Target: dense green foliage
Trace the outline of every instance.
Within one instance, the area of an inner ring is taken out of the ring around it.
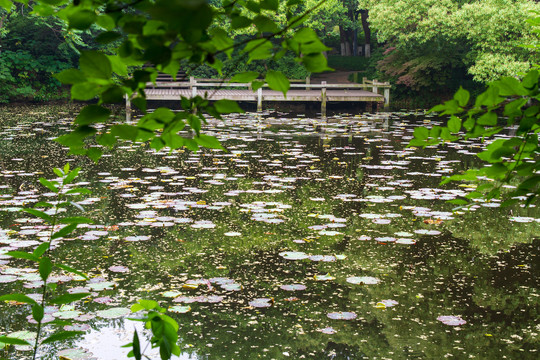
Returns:
[[[540,107],[537,100],[540,96],[538,70],[531,70],[521,82],[512,77],[504,77],[490,84],[487,90],[478,96],[474,102],[470,103],[470,93],[462,88],[455,94],[453,99],[435,107],[431,110],[450,117],[445,127],[435,126],[430,128],[418,127],[414,132],[415,137],[409,145],[416,146],[425,146],[436,145],[443,141],[456,141],[460,139],[487,138],[489,142],[487,149],[476,155],[488,165],[480,169],[471,169],[462,174],[454,175],[444,180],[443,183],[455,180],[460,181],[464,180],[479,183],[477,189],[467,195],[465,199],[451,200],[454,204],[465,205],[471,200],[481,198],[488,199],[503,197],[507,199],[502,205],[507,206],[522,201],[528,206],[538,200],[540,179],[540,172],[538,137],[540,130]],[[513,129],[511,136],[497,136],[507,129]]]
[[[14,12],[10,15],[4,14],[4,19],[0,37],[0,102],[23,100],[49,100],[65,96],[61,90],[61,84],[51,76],[53,74],[74,66],[78,56],[74,48],[69,46],[70,42],[63,37],[67,35],[59,20],[52,18],[43,18]]]
[[[445,86],[457,89],[456,85],[471,78],[478,83],[484,83],[495,80],[501,76],[510,76],[528,71],[538,58],[534,52],[520,45],[536,40],[533,28],[524,24],[526,19],[531,17],[531,11],[540,9],[537,2],[528,0],[491,0],[485,1],[431,0],[413,1],[393,0],[375,1],[365,0],[359,5],[370,10],[370,24],[377,34],[378,41],[384,43],[386,47],[383,58],[379,63],[379,69],[387,75],[395,82],[414,90],[444,90]]]

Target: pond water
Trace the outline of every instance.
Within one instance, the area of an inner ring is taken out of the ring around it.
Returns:
[[[17,210],[52,196],[37,181],[40,176],[53,178],[52,167],[62,167],[67,159],[73,166],[83,166],[79,182],[91,188],[94,194],[80,203],[97,225],[80,225],[74,237],[57,240],[52,256],[90,275],[88,282],[63,273],[54,273],[59,291],[89,291],[92,295],[68,308],[48,308],[51,319],[75,318],[76,328],[87,332],[82,338],[43,348],[42,359],[56,359],[58,353],[73,359],[126,359],[127,350],[119,346],[130,342],[134,328],[142,330],[139,323],[126,319],[129,307],[140,298],[158,300],[180,324],[181,359],[441,359],[447,357],[489,359],[537,359],[540,344],[539,295],[540,216],[537,208],[498,208],[499,202],[479,202],[467,209],[456,209],[445,201],[462,196],[474,188],[457,184],[438,186],[442,176],[479,164],[474,155],[485,145],[474,141],[425,149],[405,149],[416,125],[437,124],[439,119],[419,113],[392,113],[336,116],[328,126],[306,117],[272,113],[259,120],[253,113],[233,117],[207,127],[208,133],[216,135],[228,151],[154,151],[144,144],[122,143],[96,165],[84,159],[71,157],[50,139],[69,128],[74,112],[49,112],[35,108],[29,111],[4,112],[0,130],[0,293],[38,293],[39,276],[31,263],[4,255],[12,249],[30,251],[46,238],[47,228],[36,219]],[[0,335],[36,329],[29,321],[27,305],[1,304]],[[7,359],[25,359],[31,352],[19,346],[0,352]],[[62,326],[48,324],[45,332]]]

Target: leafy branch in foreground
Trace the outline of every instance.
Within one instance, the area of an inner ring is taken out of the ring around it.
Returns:
[[[67,69],[55,76],[61,83],[71,85],[71,99],[86,101],[98,98],[98,103],[84,107],[75,120],[73,131],[58,138],[58,142],[70,148],[72,154],[86,155],[96,161],[102,156],[102,149],[87,146],[85,139],[95,137],[99,145],[112,147],[118,138],[135,141],[149,141],[154,149],[186,147],[195,151],[200,147],[221,148],[215,137],[201,134],[201,125],[206,122],[207,114],[219,119],[223,113],[238,112],[240,108],[224,101],[212,104],[204,97],[181,98],[182,112],[175,113],[163,107],[148,115],[145,93],[146,84],[155,82],[159,71],[175,77],[182,65],[194,67],[205,64],[215,69],[221,74],[223,65],[221,57],[231,58],[234,49],[247,56],[248,62],[278,60],[290,52],[309,72],[321,72],[329,69],[323,52],[329,50],[311,28],[300,28],[313,11],[321,6],[326,0],[321,0],[305,11],[300,0],[263,0],[259,1],[231,0],[214,1],[200,0],[140,0],[134,1],[100,0],[60,1],[38,0],[30,3],[26,0],[14,0],[33,8],[33,14],[44,17],[54,16],[67,23],[71,31],[79,32],[100,29],[95,41],[110,48],[110,55],[97,51],[81,51],[78,69]],[[271,70],[263,74],[248,72],[236,74],[235,82],[242,78],[255,90],[265,84],[257,79],[262,75],[270,88],[286,94],[290,86],[289,80],[280,72]],[[135,125],[117,122],[106,105],[122,103],[127,96],[132,102],[145,116]],[[191,128],[194,137],[183,137],[176,134],[186,126]],[[12,7],[12,1],[6,0],[0,6],[8,10]],[[234,41],[234,33],[242,35],[242,39]]]
[[[59,215],[65,210],[72,207],[80,209],[80,205],[74,201],[73,197],[90,193],[89,189],[72,186],[81,168],[70,170],[70,165],[66,164],[63,169],[55,168],[54,172],[59,178],[51,180],[44,178],[39,179],[41,184],[56,195],[56,201],[37,203],[34,208],[25,208],[21,210],[40,218],[47,223],[50,229],[48,240],[36,247],[33,252],[13,251],[5,253],[14,258],[32,261],[36,264],[42,281],[41,294],[37,300],[24,294],[9,294],[0,296],[0,301],[13,301],[30,305],[33,320],[38,324],[33,344],[26,340],[7,336],[0,336],[0,349],[9,344],[18,345],[33,345],[33,360],[38,357],[38,346],[67,339],[84,333],[80,331],[61,331],[53,333],[41,341],[45,316],[45,309],[48,304],[65,305],[78,301],[90,295],[89,293],[63,294],[59,296],[56,292],[56,284],[48,281],[55,268],[87,279],[86,275],[79,271],[56,261],[52,255],[52,247],[53,241],[69,236],[76,229],[78,224],[93,223],[91,219],[81,216]],[[66,320],[60,324],[65,325]]]
[[[130,320],[145,322],[145,328],[151,330],[152,336],[150,340],[150,344],[152,348],[159,348],[160,358],[163,360],[171,359],[172,355],[180,356],[181,348],[177,345],[179,325],[175,320],[165,314],[166,310],[160,306],[156,301],[150,300],[145,300],[141,299],[136,304],[132,305],[131,310],[133,313],[142,312],[142,318],[133,318]],[[140,360],[143,356],[150,359],[147,355],[144,354],[145,349],[141,350],[139,337],[137,331],[134,331],[133,340],[132,342],[123,346],[133,349],[129,352],[128,357],[135,357],[136,360]]]
[[[487,143],[485,150],[476,155],[487,164],[481,169],[470,169],[461,174],[457,174],[443,179],[443,184],[453,181],[472,181],[479,185],[463,199],[456,199],[449,202],[459,205],[466,205],[472,200],[480,198],[487,200],[504,196],[503,207],[523,201],[527,207],[538,200],[540,179],[540,169],[538,139],[540,128],[540,95],[538,70],[530,70],[521,81],[511,77],[504,77],[490,84],[486,91],[482,93],[471,103],[469,91],[460,88],[452,99],[431,109],[430,112],[437,112],[441,116],[450,116],[446,126],[419,127],[414,130],[414,137],[408,145],[423,147],[473,138],[480,138]],[[503,186],[512,189],[504,193],[501,190]],[[502,132],[509,132],[508,136]]]

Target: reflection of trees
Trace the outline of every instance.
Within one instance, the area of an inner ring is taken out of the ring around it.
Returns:
[[[387,157],[377,146],[356,138],[352,142],[358,155],[342,156],[345,151],[319,147],[317,137],[300,140],[305,146],[302,152],[314,154],[318,159],[302,169],[281,168],[280,177],[320,177],[326,180],[296,179],[292,188],[276,194],[243,194],[229,199],[234,205],[219,210],[191,209],[176,213],[170,209],[156,209],[160,215],[189,217],[195,220],[212,220],[217,226],[213,229],[194,229],[188,224],[164,228],[122,227],[108,234],[119,238],[93,241],[66,241],[53,253],[66,263],[94,275],[117,280],[121,289],[98,294],[114,296],[126,306],[136,297],[159,299],[163,305],[174,303],[158,294],[165,290],[177,290],[189,296],[216,294],[226,296],[220,304],[191,304],[193,312],[174,316],[180,321],[182,343],[200,358],[252,359],[262,357],[279,359],[304,357],[308,359],[332,358],[337,359],[384,358],[401,359],[439,359],[450,353],[459,359],[468,354],[491,359],[512,356],[516,345],[530,351],[539,343],[533,332],[538,312],[538,264],[533,260],[539,255],[538,240],[532,241],[539,225],[508,223],[506,210],[481,208],[438,225],[428,225],[400,205],[423,206],[451,212],[450,205],[408,198],[394,203],[346,202],[333,198],[336,194],[379,195],[401,194],[399,187],[389,193],[365,185],[380,181],[368,176],[382,174],[406,179],[402,169],[362,169],[362,179],[354,179],[360,164],[376,164]],[[212,157],[199,154],[200,164],[186,166],[187,153],[174,152],[175,158],[162,159],[167,153],[152,154],[145,145],[134,144],[129,151],[118,151],[97,166],[86,167],[85,179],[97,179],[99,172],[107,171],[120,178],[149,176],[142,169],[166,165],[196,179],[183,179],[183,185],[171,187],[164,183],[165,192],[181,192],[184,185],[210,190],[205,194],[162,195],[166,198],[211,202],[223,200],[223,193],[229,190],[278,189],[269,181],[260,184],[262,173],[273,174],[275,170],[246,155],[218,159],[228,163],[217,170],[203,170],[215,166]],[[134,200],[118,197],[125,189],[112,189],[100,182],[92,196],[102,198],[91,210],[103,224],[112,225],[133,217],[138,211],[124,207]],[[239,205],[256,201],[279,202],[294,206],[278,214],[286,222],[277,225],[255,222]],[[397,232],[426,228],[443,231],[439,236],[415,236],[417,245],[380,244],[375,241],[359,241],[359,235],[392,236]],[[181,288],[188,278],[227,276],[244,286],[241,292],[226,292],[214,285],[214,292],[204,285],[191,290]],[[329,214],[347,219],[347,227],[335,229],[344,234],[333,237],[321,235],[308,227],[330,222],[308,214]],[[347,258],[335,262],[289,261],[277,255],[286,249],[324,255],[344,254]],[[199,173],[216,171],[232,176],[238,173],[246,176],[218,187],[206,184]],[[265,142],[261,149],[251,145],[244,150],[256,150],[264,159],[273,159],[272,154],[287,153],[277,142]],[[389,212],[401,214],[388,225],[379,225],[357,215],[364,213],[384,214]],[[458,330],[436,321],[438,315],[460,315],[469,322]],[[349,284],[344,280],[350,276],[373,276],[382,280],[380,284],[366,286]],[[275,305],[267,309],[248,308],[248,301],[258,297],[274,297]],[[327,314],[333,311],[355,311],[359,317],[353,321],[329,320]],[[20,307],[2,306],[4,320],[14,316],[22,328],[25,323]],[[411,161],[410,170],[432,172],[434,161]],[[306,291],[291,293],[279,289],[280,284],[303,283],[309,287]],[[415,179],[414,188],[436,187],[440,178]],[[122,241],[127,235],[152,234],[151,240],[133,243]],[[395,308],[377,309],[374,304],[387,298],[400,302]],[[126,265],[130,274],[109,273],[108,268],[113,265]],[[337,278],[333,282],[316,282],[312,276],[328,273]],[[345,137],[327,140],[333,147],[350,145]],[[79,305],[88,312],[105,306],[90,302]],[[139,195],[149,193],[148,184],[134,183]],[[248,160],[249,168],[234,167],[234,158]],[[316,330],[329,326],[336,328],[337,333],[329,336]],[[288,155],[279,158],[286,165],[294,165],[297,161]],[[419,154],[428,158],[434,154],[434,149],[425,149]],[[227,231],[240,231],[243,236],[225,237]],[[40,152],[40,148],[28,143],[28,152]],[[312,167],[323,172],[312,176],[306,170]],[[1,219],[5,227],[17,214]],[[343,179],[327,179],[330,174],[344,175]],[[121,167],[132,167],[135,171],[119,172]],[[105,324],[96,320],[92,325],[98,329]],[[241,142],[231,140],[226,144],[233,147]],[[325,197],[325,202],[311,201],[316,197]],[[298,239],[307,239],[304,244],[293,243]],[[285,301],[292,296],[298,297],[298,301]],[[167,175],[154,174],[158,181]],[[515,341],[515,345],[507,344],[503,339]],[[8,328],[8,323],[0,323],[2,329]],[[44,169],[49,165],[40,160]]]

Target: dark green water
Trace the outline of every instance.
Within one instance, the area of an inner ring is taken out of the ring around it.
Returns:
[[[1,254],[13,249],[30,250],[42,241],[46,227],[16,210],[48,197],[47,190],[36,184],[39,176],[53,177],[52,167],[64,165],[65,159],[84,168],[79,179],[94,191],[90,198],[82,203],[87,215],[97,220],[97,224],[77,229],[76,237],[57,241],[53,256],[91,276],[88,282],[56,274],[60,291],[90,290],[93,295],[75,304],[73,309],[52,309],[53,317],[69,316],[60,310],[79,310],[76,323],[87,333],[81,339],[43,348],[42,358],[55,360],[57,352],[69,348],[85,349],[87,359],[124,359],[127,352],[119,346],[130,341],[136,322],[103,314],[109,308],[127,308],[139,298],[158,300],[163,307],[190,306],[190,312],[172,315],[180,324],[181,359],[440,359],[448,357],[459,359],[537,359],[540,342],[539,295],[540,216],[537,208],[497,208],[498,202],[478,203],[470,209],[454,211],[445,201],[472,190],[455,184],[439,187],[441,176],[478,164],[474,156],[484,146],[473,142],[423,150],[404,149],[415,126],[438,119],[403,113],[339,118],[340,122],[316,131],[312,120],[301,117],[276,120],[276,115],[261,122],[249,114],[210,126],[208,132],[218,136],[229,152],[205,150],[196,154],[180,151],[157,153],[144,144],[123,144],[95,165],[83,159],[66,156],[64,149],[48,140],[68,128],[72,113],[47,113],[34,109],[34,113],[20,111],[3,120],[0,135],[0,293],[37,293],[36,273],[30,264]],[[29,310],[23,305],[1,304],[0,335],[36,328],[26,320]],[[25,349],[4,351],[7,359],[22,359],[30,355]],[[280,287],[293,284],[304,290],[289,291]],[[460,325],[446,325],[443,317]]]

